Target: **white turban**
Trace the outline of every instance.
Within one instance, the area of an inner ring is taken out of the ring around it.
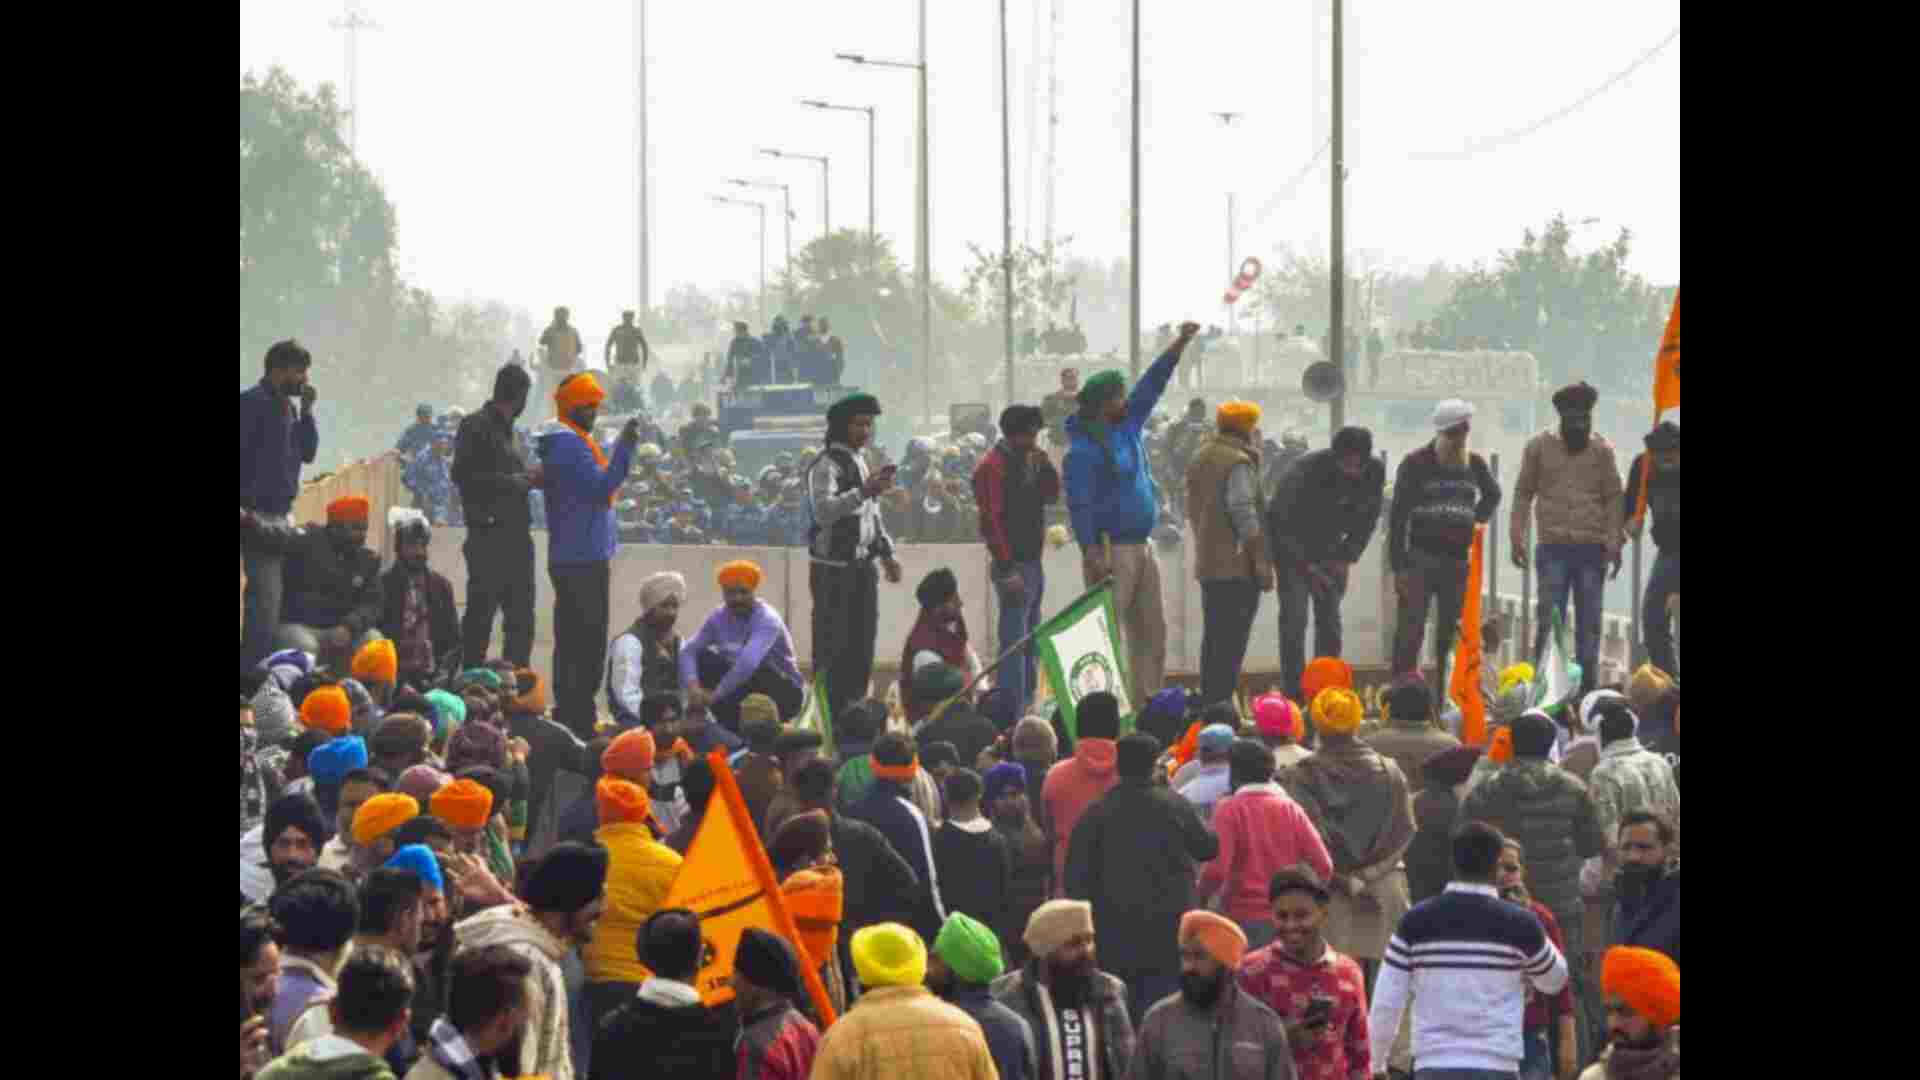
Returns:
[[[1455,398],[1441,401],[1436,407],[1433,416],[1433,425],[1436,430],[1445,430],[1470,419],[1474,414],[1474,405],[1464,400]]]
[[[685,580],[681,574],[673,572],[659,572],[648,577],[641,583],[640,600],[643,611],[651,611],[670,598],[685,599],[687,588]]]

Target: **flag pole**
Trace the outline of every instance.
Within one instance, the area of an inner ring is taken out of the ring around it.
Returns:
[[[919,726],[923,728],[938,719],[949,706],[969,693],[980,681],[1003,665],[1006,661],[1022,650],[1051,620],[1043,622],[1002,653],[992,664],[985,667],[955,694],[939,703]],[[1114,580],[1111,573],[1063,607],[1062,611],[1070,610],[1102,590],[1111,588]]]

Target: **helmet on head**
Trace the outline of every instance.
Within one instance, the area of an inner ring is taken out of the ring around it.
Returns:
[[[636,452],[637,460],[644,463],[658,461],[662,456],[662,450],[658,445],[651,443],[645,443],[640,446]]]

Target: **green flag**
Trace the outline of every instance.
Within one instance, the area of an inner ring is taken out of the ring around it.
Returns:
[[[818,731],[824,740],[824,748],[830,754],[836,750],[832,727],[831,711],[827,691],[827,680],[824,670],[815,673],[809,685],[803,708],[793,722],[799,728]]]
[[[1118,700],[1122,734],[1131,730],[1135,707],[1130,698],[1128,674],[1119,641],[1110,585],[1103,585],[1075,601],[1036,630],[1032,641],[1061,710],[1064,727],[1073,738],[1079,739],[1075,706],[1088,694],[1099,691],[1111,692]]]

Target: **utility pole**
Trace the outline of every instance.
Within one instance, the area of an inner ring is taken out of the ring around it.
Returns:
[[[1227,280],[1231,281],[1239,273],[1236,255],[1235,216],[1235,192],[1230,189],[1226,192],[1227,216]],[[1212,114],[1221,121],[1229,136],[1234,122],[1244,116],[1242,112],[1220,111]],[[1229,338],[1237,331],[1237,305],[1228,304],[1226,314]],[[1227,155],[1222,155],[1222,175],[1237,176],[1239,171],[1227,160]],[[1201,372],[1203,381],[1205,372]]]
[[[638,283],[640,318],[644,321],[650,298],[650,248],[648,198],[649,181],[645,36],[646,0],[637,0],[635,15],[635,49],[638,85],[637,93],[638,157]]]
[[[360,29],[378,30],[380,26],[360,13],[352,0],[348,0],[345,16],[330,23],[333,28],[346,31],[346,62],[348,81],[349,150],[351,156],[357,157],[357,136],[359,112],[357,86],[357,34]]]
[[[931,318],[930,191],[929,158],[928,101],[927,3],[921,0],[918,7],[917,57],[919,77],[917,112],[919,133],[917,147],[918,226],[916,261],[922,304],[923,369],[925,380],[926,414],[931,417],[931,385],[935,354]]]
[[[1141,193],[1140,144],[1140,1],[1133,0],[1131,34],[1131,84],[1130,199],[1129,357],[1131,378],[1137,381],[1140,369],[1140,310],[1141,248],[1140,197]]]
[[[1010,117],[1008,54],[1007,1],[1000,0],[1000,55],[1003,174],[1003,265],[1004,349],[1007,401],[1010,406],[1016,399],[1014,359],[1014,322],[1011,243]]]
[[[1060,8],[1063,0],[1050,0],[1049,17],[1047,75],[1047,138],[1044,162],[1045,186],[1045,208],[1043,230],[1043,245],[1047,268],[1047,288],[1049,295],[1053,279],[1054,257],[1054,230],[1056,141],[1059,119],[1057,61],[1059,38]]]
[[[1342,0],[1332,0],[1331,94],[1331,243],[1330,264],[1332,288],[1328,337],[1329,356],[1340,376],[1340,391],[1330,402],[1330,436],[1344,426],[1347,377],[1345,355],[1345,292],[1343,214],[1343,192],[1346,175],[1344,160],[1342,22]]]

